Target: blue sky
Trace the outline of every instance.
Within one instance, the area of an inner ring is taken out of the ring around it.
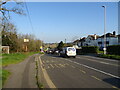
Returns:
[[[105,5],[107,6],[107,32],[111,32],[115,31],[118,32],[118,3],[116,2],[104,2],[106,3],[100,2],[28,2],[26,3],[29,10],[30,15],[34,30],[32,30],[28,17],[28,15],[24,16],[16,15],[12,13],[12,22],[17,26],[18,32],[18,33],[22,33],[24,34],[28,33],[29,34],[33,34],[38,38],[44,41],[45,42],[57,42],[64,41],[66,38],[67,42],[72,41],[78,38],[83,37],[87,37],[87,35],[97,34],[98,35],[102,35],[104,32],[104,9],[100,6]]]

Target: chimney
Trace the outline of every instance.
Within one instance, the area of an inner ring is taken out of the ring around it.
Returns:
[[[117,32],[113,31],[113,35],[116,35],[116,33]]]
[[[94,34],[94,38],[96,41],[97,37],[96,34]]]

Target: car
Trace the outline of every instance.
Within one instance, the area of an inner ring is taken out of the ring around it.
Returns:
[[[65,57],[74,57],[75,59],[76,55],[76,49],[73,47],[64,47],[60,52],[60,56]]]

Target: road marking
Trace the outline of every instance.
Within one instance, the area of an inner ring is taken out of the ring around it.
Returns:
[[[90,76],[96,79],[97,80],[102,81],[102,80],[94,76]]]
[[[84,66],[85,67],[99,72],[113,77],[120,79],[120,77],[112,74],[110,73],[105,72],[95,68],[88,66],[87,65],[78,63],[78,65]],[[70,60],[65,60],[68,61],[75,63],[75,60],[74,62]],[[77,63],[76,62],[76,64],[77,64]]]
[[[60,68],[58,65],[54,64],[56,67]]]
[[[46,70],[42,68],[42,62],[40,57],[39,56],[39,61],[41,65],[40,66],[41,68],[46,81],[50,89],[51,88],[56,88],[56,87],[53,83],[48,75]]]
[[[119,90],[120,90],[120,89],[115,86],[113,86],[111,87]]]
[[[86,72],[82,70],[80,70],[81,72],[85,74]]]
[[[64,65],[60,64],[58,64],[62,67],[66,67]]]
[[[97,59],[108,61],[119,62],[118,60],[113,60],[102,58],[94,57],[86,56],[82,56],[85,57]]]
[[[75,68],[75,67],[71,65],[71,67]]]
[[[53,68],[55,67],[51,64],[49,65]]]
[[[99,62],[105,64],[111,64],[109,63],[103,62]]]
[[[120,66],[116,64],[113,64],[105,62],[101,61],[103,62],[95,60],[87,58],[85,60],[88,60],[100,63],[105,64],[116,66]],[[78,56],[77,58],[79,58]],[[82,58],[84,59],[84,57]]]

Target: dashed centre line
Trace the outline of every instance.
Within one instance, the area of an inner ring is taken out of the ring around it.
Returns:
[[[80,69],[79,69],[81,72],[85,74],[86,72]]]
[[[94,76],[90,76],[96,79],[97,80],[102,81],[102,80]]]

